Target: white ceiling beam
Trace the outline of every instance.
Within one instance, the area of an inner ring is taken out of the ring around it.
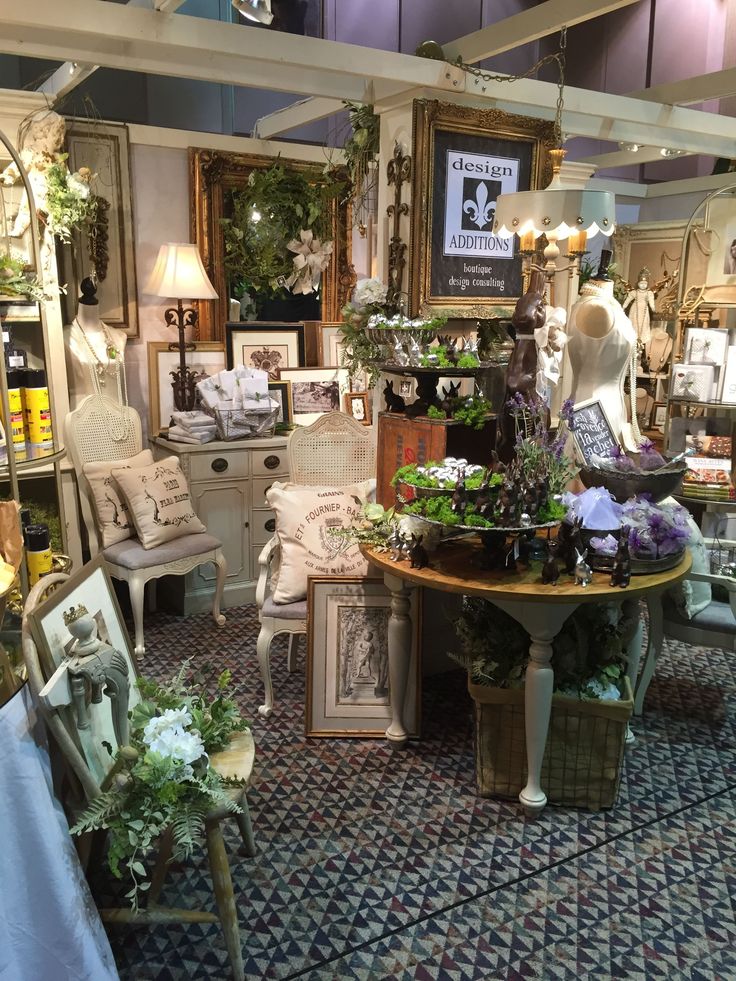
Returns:
[[[367,85],[372,79],[402,85],[415,83],[450,90],[462,88],[463,72],[439,62],[314,38],[258,30],[241,25],[213,21],[176,14],[166,14],[91,0],[70,0],[62,7],[57,0],[3,0],[0,18],[0,51],[14,55],[93,63],[112,68],[281,91],[295,92],[363,102]]]
[[[736,66],[678,81],[665,83],[628,94],[633,98],[672,105],[692,105],[715,99],[730,97],[736,95]]]
[[[635,3],[640,0],[548,0],[543,3],[443,45],[443,49],[448,61],[452,62],[459,56],[467,63],[475,63],[557,32],[564,26],[570,27]]]
[[[267,139],[285,132],[336,114],[346,108],[341,100],[317,97],[300,100],[288,106],[273,112],[256,120],[253,130],[253,138]]]
[[[95,64],[81,64],[76,61],[67,61],[36,89],[46,95],[52,105],[59,101],[75,88],[97,71],[99,66]],[[153,9],[162,12],[175,12],[186,0],[153,0]],[[127,0],[127,4],[132,7],[152,8],[152,0]]]
[[[653,103],[628,97],[590,91],[566,86],[564,95],[563,132],[570,135],[587,136],[611,142],[632,142],[650,146],[654,141],[659,146],[699,153],[731,157],[736,139],[736,119],[696,110]],[[557,85],[530,79],[522,79],[511,83],[487,82],[473,76],[468,76],[465,93],[481,95],[500,108],[545,118],[554,118],[557,98]]]
[[[732,173],[722,174],[680,179],[671,181],[659,182],[647,185],[647,198],[654,198],[685,194],[700,193],[706,193],[729,185],[736,184],[736,175]]]
[[[593,165],[598,169],[609,169],[621,167],[638,166],[642,164],[653,162],[666,162],[693,154],[685,152],[676,157],[663,157],[661,153],[661,147],[641,146],[637,151],[621,150],[584,157],[579,162],[587,163]]]

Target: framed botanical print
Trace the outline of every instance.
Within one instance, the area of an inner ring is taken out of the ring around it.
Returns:
[[[268,389],[270,396],[279,403],[279,413],[276,420],[277,424],[291,424],[293,421],[293,415],[291,389],[291,381],[268,381]]]
[[[413,134],[414,174],[412,201],[412,239],[409,293],[412,316],[445,312],[454,317],[484,318],[511,315],[516,301],[523,291],[521,258],[517,238],[499,238],[493,231],[497,195],[542,188],[552,175],[548,152],[554,145],[554,128],[551,122],[508,114],[496,109],[477,109],[436,101],[418,100],[414,102]]]
[[[320,351],[319,364],[325,366],[341,366],[343,363],[343,352],[344,338],[342,332],[342,323],[320,323]]]
[[[369,408],[369,394],[366,392],[358,392],[350,391],[344,396],[345,410],[355,421],[359,422],[363,425],[371,425],[371,420]]]
[[[388,631],[392,597],[381,579],[346,577],[310,577],[308,581],[308,644],[306,698],[306,735],[314,737],[383,737],[391,719],[391,698],[388,655]],[[413,588],[409,590],[412,628],[409,675],[404,708],[406,727],[410,736],[419,736],[421,699],[418,650],[420,633],[420,589]]]
[[[309,425],[314,422],[322,415],[331,411],[339,411],[349,387],[349,381],[347,369],[331,367],[320,368],[285,368],[281,370],[281,380],[291,382],[291,389],[293,416],[293,422],[300,425]]]
[[[177,348],[171,349],[167,341],[154,341],[147,344],[149,391],[149,433],[154,436],[162,429],[168,428],[171,414],[174,410],[172,379],[171,373],[178,367],[180,354]],[[213,375],[225,368],[224,344],[217,342],[201,342],[195,342],[194,349],[186,353],[187,366],[202,378]]]
[[[267,371],[270,380],[279,380],[281,369],[299,367],[305,365],[305,342],[304,325],[300,323],[278,323],[240,322],[225,324],[227,363],[228,370],[240,365]]]

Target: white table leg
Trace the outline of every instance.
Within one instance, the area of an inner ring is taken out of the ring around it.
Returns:
[[[384,577],[385,584],[391,594],[391,612],[388,624],[388,646],[390,694],[392,721],[386,731],[386,737],[389,742],[396,745],[402,745],[409,739],[404,723],[404,707],[409,675],[411,655],[412,626],[410,612],[410,594],[407,585],[399,578],[386,573]]]
[[[545,749],[550,716],[554,681],[554,673],[550,663],[553,651],[552,642],[566,620],[578,606],[574,603],[557,604],[510,602],[492,599],[491,602],[518,621],[530,635],[530,659],[525,678],[525,724],[528,776],[526,785],[518,797],[526,813],[531,816],[541,813],[547,802],[547,798],[541,786],[541,767]]]
[[[662,592],[648,592],[646,598],[649,620],[648,646],[646,655],[640,676],[634,690],[634,713],[637,717],[642,714],[644,699],[655,670],[656,662],[661,652],[663,641],[663,623]]]

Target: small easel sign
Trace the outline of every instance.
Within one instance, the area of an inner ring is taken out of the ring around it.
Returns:
[[[602,404],[599,400],[590,400],[576,405],[572,413],[574,439],[579,452],[585,464],[591,464],[593,456],[608,457],[614,449],[618,448],[619,443],[614,434],[610,423]]]

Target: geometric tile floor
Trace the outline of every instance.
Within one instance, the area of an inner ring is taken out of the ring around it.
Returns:
[[[303,735],[304,663],[293,676],[285,672],[285,645],[276,640],[272,662],[278,705],[269,721],[256,716],[261,694],[255,656],[256,614],[253,606],[228,611],[228,624],[218,631],[206,615],[181,619],[163,614],[146,621],[146,675],[168,677],[188,654],[232,668],[258,747],[249,799],[259,851],[251,860],[236,854],[237,834],[228,834],[248,979],[375,980],[387,978],[459,981],[474,979],[736,979],[736,660],[723,652],[669,643],[648,693],[644,716],[634,721],[637,743],[627,754],[618,802],[611,811],[594,813],[549,807],[539,819],[527,819],[515,804],[478,798],[473,784],[472,709],[461,671],[424,680],[421,740],[395,754],[381,741],[306,740]],[[110,927],[110,937],[123,981],[224,979],[230,976],[219,926]],[[173,870],[162,901],[181,906],[212,903],[206,864],[197,859]],[[112,902],[117,885],[106,873],[94,882],[99,901]]]

